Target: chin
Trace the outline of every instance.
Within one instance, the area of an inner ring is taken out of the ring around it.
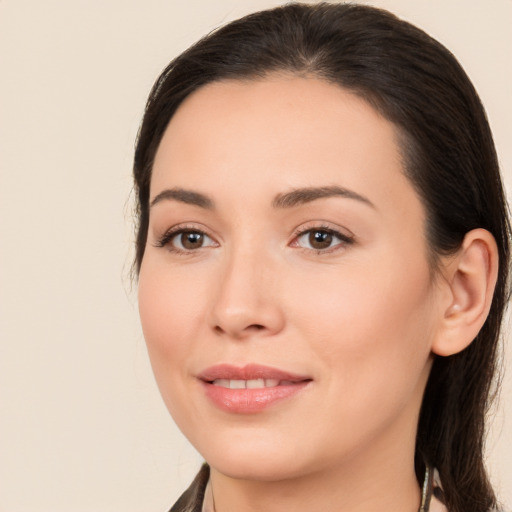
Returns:
[[[227,439],[225,443],[218,439],[212,442],[213,438],[206,439],[204,451],[197,443],[196,447],[211,467],[222,474],[235,479],[258,481],[275,481],[284,480],[298,476],[308,470],[308,464],[298,458],[297,448],[298,444],[294,443],[288,446],[280,441],[277,436],[273,436],[270,442],[265,442],[265,440],[248,437],[244,439]]]
[[[297,477],[304,474],[294,460],[293,467],[291,464],[292,458],[285,461],[273,455],[268,455],[265,457],[260,457],[256,459],[243,456],[237,457],[215,457],[211,460],[206,459],[210,466],[220,473],[233,479],[266,482],[277,481],[281,481]]]

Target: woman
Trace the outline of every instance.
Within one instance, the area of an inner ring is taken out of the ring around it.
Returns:
[[[493,379],[500,326],[507,295],[509,223],[492,137],[477,93],[451,53],[424,33],[384,11],[352,4],[290,5],[244,17],[214,32],[183,53],[164,70],[150,94],[137,143],[134,168],[139,218],[136,261],[141,319],[153,369],[163,397],[175,421],[208,463],[172,511],[366,511],[490,511],[498,505],[482,461],[485,413]]]

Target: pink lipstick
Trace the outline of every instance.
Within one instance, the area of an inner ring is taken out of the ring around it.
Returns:
[[[259,412],[277,402],[293,396],[303,389],[313,380],[309,377],[293,374],[274,368],[255,364],[251,364],[241,367],[225,364],[209,367],[197,376],[202,383],[207,396],[216,406],[228,412],[239,413],[254,413]]]

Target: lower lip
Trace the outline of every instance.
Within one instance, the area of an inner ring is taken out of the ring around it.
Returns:
[[[228,412],[241,414],[246,413],[256,413],[262,411],[276,403],[292,397],[305,388],[311,381],[302,381],[295,384],[253,389],[230,389],[204,382],[203,384],[207,397],[218,407],[223,410]]]

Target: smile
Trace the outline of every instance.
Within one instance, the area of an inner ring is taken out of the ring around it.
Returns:
[[[291,385],[295,384],[291,381],[282,381],[275,379],[261,379],[239,380],[217,379],[212,382],[213,385],[218,386],[225,388],[232,389],[257,389],[274,387],[279,386]]]
[[[270,367],[252,364],[241,367],[223,364],[211,367],[204,371],[198,376],[207,397],[211,403],[222,410],[230,413],[243,414],[260,412],[277,403],[294,396],[309,385],[312,381],[311,377],[292,374],[282,370]]]

